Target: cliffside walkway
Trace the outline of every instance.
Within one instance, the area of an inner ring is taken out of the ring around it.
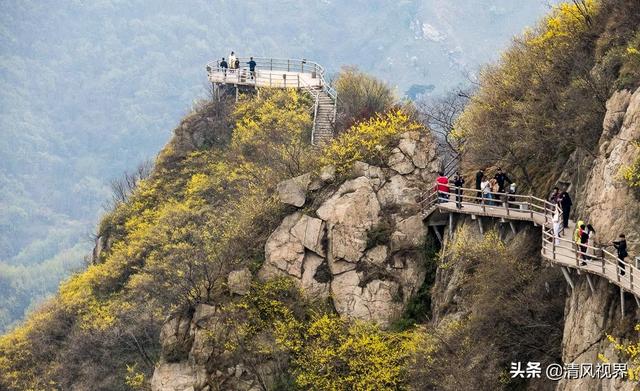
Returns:
[[[236,98],[240,87],[257,89],[262,88],[290,88],[301,89],[309,92],[314,99],[313,127],[311,137],[311,145],[318,145],[330,141],[333,137],[333,124],[335,120],[337,104],[337,92],[325,81],[325,69],[317,63],[303,59],[289,59],[263,58],[253,57],[256,64],[255,72],[251,72],[248,67],[249,58],[238,58],[240,65],[239,69],[220,68],[220,61],[210,61],[206,67],[209,80],[214,87],[217,94],[221,85],[235,87]]]
[[[422,201],[424,219],[428,218],[437,211],[449,217],[449,234],[452,235],[453,223],[453,214],[466,214],[477,220],[481,232],[483,232],[482,217],[500,218],[502,222],[508,222],[515,234],[514,220],[531,222],[542,229],[541,255],[547,260],[561,267],[564,276],[570,286],[575,288],[568,269],[575,269],[578,273],[585,272],[590,289],[594,292],[594,286],[589,274],[597,275],[620,287],[622,311],[624,315],[623,290],[632,293],[640,307],[640,270],[630,263],[626,264],[624,271],[619,265],[617,256],[606,249],[585,245],[582,250],[572,241],[576,223],[571,221],[557,237],[554,233],[553,226],[554,214],[562,223],[562,209],[545,200],[529,195],[509,195],[493,193],[498,199],[494,200],[478,197],[478,190],[474,189],[462,188],[459,196],[455,194],[455,188],[451,187],[447,197],[439,196],[435,190],[427,195]],[[456,197],[460,197],[461,208],[457,208]],[[583,261],[583,255],[587,257],[587,261]],[[504,202],[507,195],[510,201]],[[435,229],[436,234],[440,237],[440,233]]]

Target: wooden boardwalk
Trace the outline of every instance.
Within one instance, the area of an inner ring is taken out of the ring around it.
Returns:
[[[478,191],[474,189],[463,189],[460,198],[460,209],[455,201],[456,194],[449,193],[447,197],[438,199],[438,194],[434,191],[424,198],[423,202],[424,217],[429,218],[436,210],[445,215],[460,214],[475,216],[482,232],[482,217],[498,218],[505,222],[514,220],[531,222],[535,225],[541,227],[542,233],[541,256],[556,265],[560,266],[565,277],[572,289],[574,285],[568,269],[576,269],[578,273],[585,272],[590,288],[594,293],[594,285],[589,275],[593,274],[599,276],[620,287],[621,291],[626,291],[634,295],[636,301],[640,306],[640,271],[634,265],[626,264],[623,270],[620,266],[616,255],[604,248],[588,246],[579,247],[572,241],[576,222],[570,221],[568,227],[554,235],[554,220],[562,222],[562,212],[558,207],[547,201],[532,196],[512,195],[509,202],[504,202],[506,194],[495,194],[497,200],[476,197]],[[622,310],[624,314],[624,302],[621,294]],[[450,217],[449,225],[451,230],[452,221]]]

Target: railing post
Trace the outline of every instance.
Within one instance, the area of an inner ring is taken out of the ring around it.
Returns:
[[[297,87],[299,90],[300,86],[300,74],[297,74]]]
[[[529,200],[529,206],[531,217],[532,222],[533,220],[534,215],[533,208],[533,199],[531,195],[528,196]]]
[[[606,275],[605,257],[604,251],[602,251],[601,256],[600,254],[602,265],[602,272],[605,277]]]
[[[633,293],[633,269],[634,269],[632,265],[630,265],[631,267],[629,268],[630,276],[629,274],[630,280],[630,288]]]
[[[270,69],[272,72],[273,68],[273,60],[271,57],[270,62]]]
[[[290,59],[287,59],[287,72],[290,72]]]
[[[621,278],[620,271],[620,267],[618,262],[617,262],[614,264],[616,269],[617,281],[620,282]]]
[[[555,233],[556,232],[552,231],[553,232],[552,239],[552,258],[555,262],[556,258],[556,242]]]
[[[272,72],[270,72],[269,75],[269,86],[272,87]]]
[[[485,203],[484,190],[481,194],[481,202],[483,213],[486,213]]]

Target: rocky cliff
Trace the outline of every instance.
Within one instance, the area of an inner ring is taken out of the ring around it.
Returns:
[[[294,208],[268,238],[264,248],[265,260],[255,278],[265,281],[280,277],[292,278],[308,301],[330,300],[334,311],[344,317],[374,322],[385,328],[399,318],[424,281],[425,269],[422,246],[425,240],[426,230],[419,201],[421,195],[434,181],[440,162],[430,135],[418,132],[407,132],[400,135],[398,144],[382,167],[357,161],[346,175],[337,179],[334,166],[324,167],[316,173],[308,173],[280,183],[277,188],[280,201]],[[224,332],[215,306],[199,304],[192,315],[175,317],[164,324],[161,335],[162,349],[161,363],[157,366],[151,384],[153,390],[210,390],[213,384],[226,390],[262,390],[265,384],[271,384],[275,369],[269,362],[251,366],[246,362],[229,360],[225,352],[215,350],[211,341]],[[248,269],[232,272],[228,277],[229,290],[238,295],[246,294],[253,277]]]
[[[640,248],[640,214],[638,193],[623,182],[619,175],[621,167],[631,165],[640,152],[630,141],[640,139],[640,88],[634,91],[624,90],[614,93],[608,101],[606,114],[596,157],[573,158],[560,180],[573,184],[578,207],[574,216],[591,223],[597,230],[597,242],[604,243],[617,238],[618,234],[625,233],[632,255],[638,255]],[[598,363],[598,354],[603,353],[613,362],[619,361],[613,345],[606,338],[606,333],[619,337],[636,338],[632,328],[640,318],[640,311],[632,295],[624,294],[625,312],[623,317],[621,313],[620,289],[595,276],[595,291],[591,292],[585,277],[574,275],[576,282],[575,290],[567,297],[565,309],[565,330],[563,340],[563,362],[568,363]],[[588,389],[619,390],[631,390],[636,386],[628,382],[584,378],[559,382],[558,390],[583,390]],[[576,161],[583,161],[577,166]]]

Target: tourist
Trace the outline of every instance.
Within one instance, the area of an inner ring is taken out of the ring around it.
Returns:
[[[237,59],[234,52],[232,51],[229,57],[229,68],[232,69],[236,69],[236,61]]]
[[[483,204],[491,201],[485,201],[491,199],[491,190],[490,181],[485,179],[487,178],[485,176],[484,179],[481,183],[482,200],[481,201]]]
[[[563,217],[563,230],[565,229],[564,228],[568,227],[570,212],[572,206],[572,202],[571,198],[565,187],[565,189],[560,195],[560,204],[562,209]]]
[[[582,230],[582,228],[580,228],[584,225],[584,221],[580,220],[579,220],[576,225],[576,226],[573,237],[573,241],[576,245],[576,247],[577,249],[580,242],[580,241]]]
[[[618,241],[609,242],[617,249],[618,263],[620,269],[620,275],[625,275],[625,258],[628,256],[626,239],[624,234],[620,234]]]
[[[219,66],[223,71],[223,73],[226,77],[226,72],[228,68],[228,66],[227,62],[226,62],[224,57],[223,57],[219,64]]]
[[[516,203],[516,199],[515,195],[517,191],[517,186],[515,183],[511,183],[509,187],[508,194],[508,207],[511,208],[518,208],[518,204]]]
[[[555,243],[556,247],[560,245],[560,237],[561,225],[559,211],[556,211],[554,214],[552,219],[553,223],[553,231]]]
[[[586,263],[587,257],[587,245],[589,237],[589,233],[586,229],[586,225],[583,223],[580,227],[579,236],[580,234],[579,241],[579,247],[580,255],[583,260],[579,265],[584,266],[588,264]]]
[[[254,57],[250,57],[250,61],[247,63],[249,67],[250,75],[251,79],[254,79],[255,77],[255,73],[256,63],[253,58]]]
[[[502,172],[501,168],[498,168],[494,178],[497,182],[499,187],[498,190],[499,193],[505,193],[505,186],[506,182],[511,183],[511,181],[508,176],[504,173]]]
[[[490,198],[495,201],[490,201],[490,205],[494,206],[499,205],[499,201],[498,203],[499,197],[500,197],[498,193],[500,188],[498,183],[496,179],[492,178],[489,182],[490,192],[491,190]]]
[[[438,192],[438,202],[441,203],[446,202],[449,198],[449,184],[448,186],[449,181],[447,177],[445,176],[443,171],[440,171],[438,176],[436,180],[436,189]]]
[[[465,182],[464,178],[460,174],[457,170],[453,179],[453,183],[455,187],[456,199],[456,207],[459,209],[463,208],[462,203],[461,205],[462,197],[462,188]]]
[[[476,202],[481,202],[481,199],[483,194],[481,184],[484,178],[484,169],[480,168],[476,175],[475,187],[477,191],[478,189],[476,197],[478,198]]]
[[[560,192],[558,187],[554,187],[553,190],[548,199],[549,202],[555,205],[559,202],[560,196]]]
[[[588,251],[586,252],[590,252],[594,255],[586,257],[592,259],[596,257],[597,257],[596,250],[595,246],[596,244],[595,240],[596,232],[594,228],[591,224],[587,224],[586,229],[586,230],[588,237],[587,246],[588,244]]]

